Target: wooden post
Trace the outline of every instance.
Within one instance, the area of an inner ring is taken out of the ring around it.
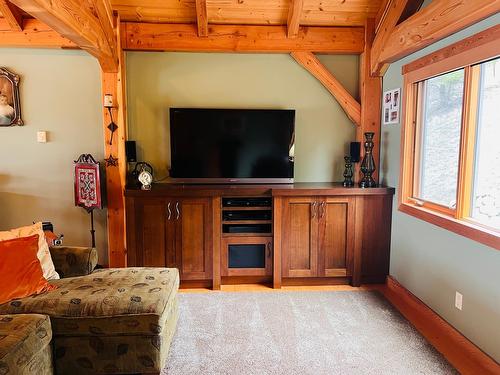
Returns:
[[[125,73],[125,61],[120,42],[120,28],[117,26],[117,43],[119,59],[118,73],[108,73],[102,72],[102,96],[109,94],[113,95],[114,106],[111,111],[114,121],[118,127],[114,134],[112,144],[110,144],[111,132],[107,127],[111,122],[111,118],[107,109],[103,107],[103,126],[105,146],[105,155],[107,206],[108,223],[107,227],[108,235],[108,261],[110,267],[123,267],[127,266],[126,255],[125,212],[124,191],[126,179],[126,167],[125,144],[127,128],[126,121],[126,96]],[[119,18],[116,23],[119,25]]]
[[[376,170],[372,177],[379,183],[380,159],[381,131],[381,106],[382,84],[381,77],[375,77],[370,75],[371,59],[371,50],[375,34],[375,23],[374,19],[367,19],[365,26],[365,48],[360,57],[360,91],[361,113],[361,126],[356,128],[356,137],[357,141],[361,142],[361,157],[363,157],[364,151],[363,145],[365,132],[375,132],[373,154],[376,166]],[[360,181],[360,162],[355,165],[355,182]]]

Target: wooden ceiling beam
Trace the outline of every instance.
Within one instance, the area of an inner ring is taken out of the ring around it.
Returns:
[[[389,36],[379,52],[379,63],[390,63],[396,61],[440,40],[500,11],[500,0],[480,0],[470,1],[448,0],[435,0],[427,6],[397,26]]]
[[[208,36],[208,26],[207,5],[207,1],[205,0],[196,0],[196,13],[198,32],[198,36],[200,37],[204,37]]]
[[[10,26],[5,19],[0,19],[0,47],[19,47],[42,48],[66,48],[75,49],[79,48],[76,44],[65,38],[40,21],[35,19],[24,19],[24,31],[12,31]]]
[[[290,38],[296,38],[298,35],[302,13],[303,5],[303,0],[291,0],[288,14],[287,25],[287,36]]]
[[[348,117],[355,125],[360,126],[361,124],[361,107],[358,101],[352,97],[352,96],[324,65],[320,62],[314,54],[310,52],[298,52],[291,52],[291,56],[302,66],[321,82],[324,86],[333,96],[338,102]]]
[[[290,6],[292,0],[207,0],[208,24],[245,25],[286,25]],[[345,26],[349,27],[356,26],[363,27],[367,17],[374,18],[383,0],[303,0],[303,9],[300,22],[301,26]],[[114,10],[120,14],[122,21],[129,22],[174,23],[195,23],[197,17],[196,13],[195,0],[111,0]]]
[[[377,76],[382,75],[385,68],[384,64],[380,59],[381,52],[391,35],[406,7],[411,0],[390,0],[381,16],[378,29],[371,51],[371,55],[370,59],[371,63],[371,74]]]
[[[12,4],[7,0],[0,0],[0,12],[8,23],[12,31],[23,31],[23,19],[22,14],[19,8]]]
[[[209,37],[198,37],[196,24],[161,24],[139,23],[122,23],[122,45],[125,50],[154,51],[203,52],[252,52],[275,53],[289,53],[293,51],[309,51],[328,54],[360,54],[364,49],[364,28],[360,27],[347,28],[343,27],[302,27],[297,37],[292,39],[287,38],[287,31],[285,26],[255,26],[211,25]]]
[[[109,9],[112,9],[105,3],[109,0],[90,0],[82,2],[77,0],[12,0],[13,3],[23,10],[37,19],[43,22],[57,32],[97,58],[104,72],[116,72],[118,68],[118,62],[116,42],[113,25],[110,21]]]

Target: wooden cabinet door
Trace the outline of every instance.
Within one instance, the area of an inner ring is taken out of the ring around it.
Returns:
[[[354,242],[353,230],[354,224],[354,206],[351,198],[325,198],[321,199],[318,209],[319,223],[318,248],[318,276],[325,277],[342,277],[351,276],[352,270],[352,253]]]
[[[318,252],[318,202],[316,198],[312,197],[294,197],[285,199],[283,203],[282,232],[282,277],[313,277],[317,276]]]
[[[134,242],[133,247],[135,250],[134,259],[130,262],[129,266],[141,266],[162,267],[166,267],[166,254],[169,241],[173,244],[173,238],[167,238],[167,223],[166,208],[167,202],[163,199],[148,199],[146,200],[138,200],[135,202],[134,213],[135,226],[137,229],[134,235]]]
[[[211,239],[212,228],[211,207],[210,198],[183,198],[172,201],[173,207],[173,212],[175,223],[176,242],[175,246],[176,250],[176,256],[180,261],[180,267],[181,279],[188,280],[207,280],[212,278]]]

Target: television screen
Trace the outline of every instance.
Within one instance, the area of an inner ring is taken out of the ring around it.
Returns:
[[[170,108],[171,168],[170,174],[173,179],[189,182],[293,182],[293,157],[295,110],[208,109]]]

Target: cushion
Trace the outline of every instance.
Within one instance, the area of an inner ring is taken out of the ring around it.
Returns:
[[[4,303],[16,298],[21,298],[51,290],[57,287],[53,285],[50,285],[43,275],[41,267],[37,255],[39,236],[36,234],[32,236],[13,239],[5,241],[0,241],[0,285],[2,286],[0,290],[0,303]]]
[[[59,279],[59,276],[55,270],[50,253],[41,222],[39,222],[32,225],[18,228],[7,231],[0,231],[0,241],[10,240],[15,238],[26,237],[36,234],[39,234],[38,251],[37,255],[42,268],[44,277],[48,280]]]
[[[177,269],[171,268],[121,268],[117,269],[99,269],[88,275],[51,281],[52,285],[57,285],[58,289],[44,294],[16,300],[0,305],[0,314],[11,313],[36,313],[50,315],[54,335],[80,336],[133,334],[156,335],[161,333],[164,328],[168,315],[175,309],[176,298],[179,282],[179,274]]]
[[[21,314],[17,315],[0,315],[0,374],[52,374],[53,372],[50,343],[52,336],[50,321],[49,316],[34,314]]]

